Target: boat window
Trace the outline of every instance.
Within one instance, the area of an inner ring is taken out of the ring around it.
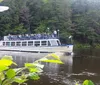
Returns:
[[[51,46],[50,41],[48,41],[48,46]]]
[[[10,46],[10,42],[6,42],[6,46]]]
[[[57,40],[58,46],[62,45],[59,43],[61,42]]]
[[[46,46],[47,45],[47,41],[41,41],[41,46]]]
[[[33,46],[33,41],[28,41],[28,46]]]
[[[40,46],[40,41],[35,41],[35,45],[34,43],[35,46]]]
[[[27,42],[22,42],[22,46],[26,46]]]
[[[21,46],[21,42],[16,42],[16,46]]]
[[[5,42],[3,42],[3,46],[5,46]]]
[[[15,46],[15,42],[11,42],[11,46]]]
[[[58,46],[57,40],[50,40],[52,46]]]

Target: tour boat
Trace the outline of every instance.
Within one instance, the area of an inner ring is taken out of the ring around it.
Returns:
[[[59,39],[53,35],[43,34],[33,34],[29,35],[28,34],[24,35],[12,35],[4,36],[4,39],[0,41],[0,51],[14,51],[27,52],[31,52],[46,53],[59,52],[63,52],[72,53],[73,51],[73,46],[72,44],[62,45]]]

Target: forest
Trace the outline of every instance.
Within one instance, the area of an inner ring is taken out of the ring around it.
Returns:
[[[0,39],[4,38],[2,37],[9,34],[15,35],[20,34],[29,34],[44,33],[48,32],[48,27],[49,29],[49,33],[51,33],[55,30],[59,31],[59,35],[62,41],[66,43],[67,39],[70,35],[72,36],[75,43],[88,44],[92,45],[93,44],[95,43],[96,44],[100,43],[100,1],[98,0],[5,0],[1,3],[0,4],[2,6],[9,6],[10,9],[4,12],[0,13]]]

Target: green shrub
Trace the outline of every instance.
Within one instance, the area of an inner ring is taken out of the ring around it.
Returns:
[[[11,68],[11,66],[12,64],[17,65],[14,61],[13,63],[13,59],[12,56],[3,56],[0,61],[0,85],[12,85],[13,81],[14,82],[18,83],[18,85],[25,83],[28,79],[38,80],[40,77],[39,78],[39,73],[43,72],[43,69],[44,65],[39,62],[44,62],[55,63],[62,64],[64,63],[60,60],[59,56],[58,56],[55,54],[50,54],[40,59],[35,61],[36,62],[30,63],[25,63],[24,67],[18,68]]]

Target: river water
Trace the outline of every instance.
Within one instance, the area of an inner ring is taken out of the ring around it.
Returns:
[[[81,85],[81,84],[85,79],[89,79],[93,81],[95,84],[96,85],[100,85],[100,49],[78,49],[74,51],[74,55],[59,55],[62,53],[56,53],[60,56],[61,60],[65,63],[61,65],[57,64],[47,63],[45,63],[44,71],[41,75],[39,80],[35,81],[31,80],[28,81],[28,85],[75,85],[75,81],[79,82],[80,85]],[[23,66],[25,62],[33,62],[38,59],[45,56],[46,55],[48,55],[44,53],[38,54],[40,53],[33,53],[17,52],[0,52],[0,57],[4,55],[9,55],[13,56],[14,61],[19,65],[16,67],[21,67]],[[14,85],[16,85],[15,83]]]

